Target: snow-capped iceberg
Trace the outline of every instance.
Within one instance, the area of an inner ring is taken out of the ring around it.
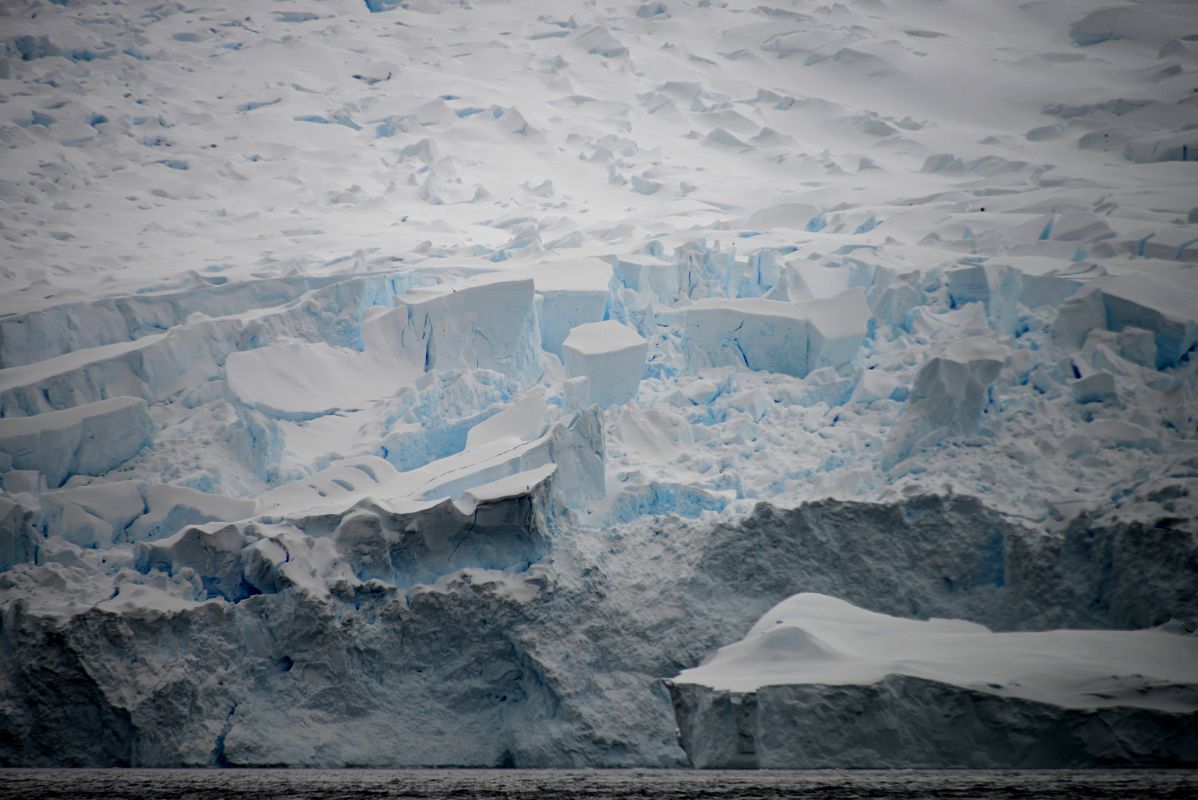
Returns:
[[[823,768],[1072,767],[1102,765],[1173,765],[1191,762],[1198,738],[1193,722],[1198,709],[1198,638],[1167,631],[1058,630],[1032,633],[995,633],[976,623],[944,619],[917,621],[867,611],[835,598],[811,593],[794,595],[767,611],[742,640],[720,649],[700,666],[684,671],[669,683],[684,748],[694,766],[708,768]]]

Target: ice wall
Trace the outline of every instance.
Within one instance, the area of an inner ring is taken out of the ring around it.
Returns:
[[[151,442],[153,427],[144,401],[134,397],[114,397],[61,410],[25,417],[0,418],[0,456],[6,460],[8,469],[35,470],[43,474],[50,487],[59,487],[71,474],[100,475],[119,466]]]
[[[724,365],[732,365],[802,377],[821,366],[839,367],[852,363],[867,332],[870,311],[860,290],[850,290],[826,300],[798,303],[765,299],[703,299],[688,307],[685,312],[685,346],[691,365],[696,368]]]
[[[901,618],[962,618],[1003,629],[1194,627],[1197,394],[1191,108],[1194,11],[1184,4],[974,4],[969,17],[930,14],[919,0],[836,6],[833,25],[762,5],[664,2],[610,7],[374,0],[281,11],[269,3],[104,6],[34,0],[7,5],[0,45],[0,147],[0,599],[0,764],[684,765],[664,678],[696,665],[788,595],[812,590]],[[974,703],[959,684],[882,686],[896,696]]]
[[[534,284],[531,279],[489,280],[453,287],[440,287],[414,291],[397,299],[407,316],[398,321],[400,346],[427,370],[444,370],[457,368],[492,369],[522,381],[531,381],[539,377],[540,369],[537,356],[539,340],[534,305]]]
[[[716,769],[897,769],[921,768],[930,769],[1046,769],[1112,767],[1175,767],[1192,765],[1195,743],[1191,714],[1127,707],[1081,710],[1021,699],[1008,699],[969,687],[893,674],[871,685],[773,685],[740,695],[691,684],[675,684],[670,687],[684,743],[694,767]],[[1192,697],[1192,686],[1179,687],[1180,693]],[[1018,744],[1010,734],[1019,731]]]
[[[88,572],[89,552],[62,547],[0,577],[0,595],[8,600],[0,625],[0,713],[13,737],[0,741],[0,756],[8,764],[60,764],[62,742],[72,742],[71,762],[80,765],[418,765],[437,764],[541,766],[683,765],[671,702],[660,680],[737,637],[775,603],[798,591],[835,592],[870,610],[916,618],[963,616],[996,628],[1143,627],[1198,616],[1191,588],[1198,566],[1192,535],[1142,527],[1075,527],[1054,538],[1014,525],[974,500],[957,496],[882,505],[826,501],[787,511],[764,506],[742,522],[645,522],[621,527],[621,541],[601,550],[559,521],[527,529],[520,499],[494,501],[498,525],[481,532],[425,525],[454,512],[447,506],[403,518],[377,504],[302,520],[310,533],[283,523],[197,526],[182,536],[139,545],[136,559],[110,550],[111,572]],[[436,560],[462,542],[457,556],[501,539],[513,545],[529,536],[547,537],[550,550],[531,565],[505,569],[466,567],[423,584],[389,582],[397,565],[419,564],[437,574],[462,564]],[[922,683],[893,691],[956,708],[963,695],[922,694]],[[59,714],[64,693],[96,713],[81,720]],[[141,680],[149,669],[164,680]]]

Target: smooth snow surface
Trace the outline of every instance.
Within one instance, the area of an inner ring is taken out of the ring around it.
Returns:
[[[1198,694],[1172,691],[1177,685],[1198,685],[1198,638],[1159,631],[1061,631],[994,633],[978,624],[960,620],[909,620],[864,610],[842,600],[818,594],[798,594],[768,610],[741,641],[721,649],[698,667],[684,671],[673,680],[733,692],[752,692],[763,686],[785,684],[872,685],[892,675],[920,678],[1003,696],[1074,708],[1095,708],[1118,705],[1186,712],[1198,711]]]
[[[993,537],[945,542],[946,558],[981,558],[981,585],[1004,591],[1008,564],[1079,563],[1076,581],[1053,571],[1037,604],[1003,606],[1002,627],[1033,627],[1051,619],[1120,627],[1191,623],[1198,507],[1198,5],[1160,0],[930,3],[926,0],[585,2],[404,0],[193,2],[18,0],[0,6],[0,628],[14,674],[0,720],[39,720],[40,676],[72,673],[103,731],[124,731],[97,750],[81,727],[74,744],[95,763],[350,763],[472,763],[679,764],[662,678],[738,632],[735,625],[797,589],[753,574],[721,585],[706,614],[727,618],[702,641],[650,629],[628,662],[569,663],[537,650],[633,612],[586,610],[613,591],[607,558],[685,530],[700,552],[719,529],[746,563],[763,509],[874,502],[869,530],[898,529],[892,514],[931,494],[993,513],[1027,549],[1005,553]],[[478,586],[505,611],[478,618],[528,628],[529,642],[460,653],[501,664],[427,715],[437,734],[387,750],[405,702],[435,697],[455,658],[410,655],[386,703],[337,705],[317,683],[344,684],[346,661],[265,642],[279,619],[320,609],[316,651],[399,647],[365,632],[379,621],[440,619],[457,643]],[[160,653],[193,653],[218,628],[234,671],[221,705],[170,742],[145,732],[173,730],[207,676],[185,670],[142,697],[115,688],[152,680],[66,659],[42,665],[47,626],[92,625],[98,615],[148,627],[96,635],[95,641],[139,641],[180,617],[190,621]],[[243,653],[312,691],[304,737],[287,744],[262,733],[294,707]],[[33,763],[64,734],[0,729],[0,762]],[[629,578],[634,587],[690,586],[677,548]],[[954,597],[953,575],[928,575],[945,611],[978,619],[985,605]],[[921,617],[928,611],[888,578],[871,607]],[[538,621],[530,609],[566,584],[587,598]],[[821,589],[847,598],[867,589],[850,573]],[[1142,534],[1135,549],[1078,544],[1092,528],[1102,543]],[[1099,575],[1116,582],[1142,570],[1141,588],[1097,588]],[[650,604],[669,628],[683,602]],[[748,605],[717,593],[759,592]],[[346,732],[370,708],[374,726]]]

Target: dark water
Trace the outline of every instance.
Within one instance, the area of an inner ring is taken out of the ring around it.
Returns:
[[[571,798],[723,798],[739,800],[783,798],[827,798],[835,800],[942,798],[1028,798],[1198,798],[1198,771],[742,771],[616,770],[195,770],[0,770],[0,798],[104,798],[201,800],[278,798],[324,800],[359,798],[394,798],[398,800],[434,800],[478,798],[562,799]]]

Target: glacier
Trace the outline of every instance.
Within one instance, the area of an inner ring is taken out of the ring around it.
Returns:
[[[919,2],[623,4],[339,0],[288,12],[257,0],[233,8],[23,1],[0,10],[0,522],[0,766],[1026,767],[1196,765],[1194,649],[1198,614],[1198,202],[1190,133],[1198,17],[1189,7],[1148,2],[1097,12],[1084,0],[1017,6],[971,1],[952,13]]]

